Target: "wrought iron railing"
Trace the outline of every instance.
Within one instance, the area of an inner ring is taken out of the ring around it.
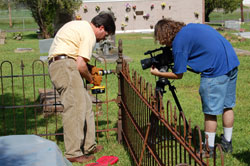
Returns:
[[[40,60],[36,60],[31,64],[24,65],[23,61],[21,61],[20,68],[13,65],[13,63],[9,61],[3,61],[0,65],[0,96],[0,136],[22,134],[33,134],[46,137],[53,140],[57,139],[59,135],[63,135],[62,119],[61,114],[63,111],[63,105],[61,104],[59,95],[54,88],[50,80],[47,70],[48,67],[46,63]],[[110,122],[108,114],[108,104],[117,100],[108,98],[107,75],[106,78],[106,98],[103,100],[98,100],[96,96],[92,96],[93,108],[96,114],[96,125],[97,139],[100,132],[107,132],[106,136],[109,137],[109,131],[117,131],[117,128],[111,128],[109,124]],[[106,115],[107,119],[106,127],[100,128],[98,118],[100,111],[103,117]],[[103,109],[102,105],[106,105],[106,109]]]
[[[214,156],[214,159],[202,158],[202,139],[201,132],[198,126],[191,128],[191,120],[188,123],[182,111],[176,111],[176,107],[173,108],[169,100],[164,108],[161,94],[156,94],[155,90],[153,90],[152,85],[148,83],[135,71],[130,72],[128,63],[122,59],[122,42],[119,40],[119,52],[118,69],[119,89],[118,93],[119,119],[118,131],[121,135],[120,140],[125,142],[132,157],[135,165],[152,166],[157,165],[169,165],[173,166],[178,165],[209,165],[209,162],[213,162],[215,166],[217,161],[222,165],[224,164],[222,151],[221,150],[220,145],[216,145],[215,149],[221,153]],[[221,160],[216,161],[216,157],[221,157]]]

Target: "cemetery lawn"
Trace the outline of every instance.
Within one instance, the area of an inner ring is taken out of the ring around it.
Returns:
[[[249,113],[250,109],[250,101],[249,103],[250,93],[249,91],[250,87],[250,55],[243,55],[238,57],[240,61],[237,86],[237,100],[235,110],[235,121],[233,135],[233,146],[234,150],[232,154],[225,154],[224,160],[226,166],[236,165],[239,166],[246,166],[250,164],[250,127],[249,129],[250,119]],[[25,66],[30,67],[33,61],[39,59],[40,56],[46,56],[46,53],[42,54],[39,53],[39,40],[37,39],[36,32],[23,32],[23,38],[20,42],[12,39],[12,33],[8,33],[6,43],[5,45],[0,45],[0,63],[6,60],[12,62],[15,67],[14,72],[20,73],[20,64],[22,59]],[[203,133],[203,117],[200,99],[198,91],[199,87],[199,75],[190,72],[186,72],[182,80],[177,80],[172,83],[177,89],[176,93],[183,109],[187,119],[191,119],[192,123],[192,127],[199,125]],[[141,67],[140,60],[149,57],[144,55],[144,52],[160,47],[160,45],[155,44],[153,39],[152,34],[118,34],[116,37],[116,44],[120,38],[123,42],[123,54],[133,59],[133,61],[129,62],[131,73],[132,69],[138,73],[153,85],[157,79],[149,73],[149,69],[144,71]],[[128,166],[132,165],[129,155],[123,146],[117,143],[115,132],[109,132],[109,140],[106,133],[100,133],[98,143],[104,146],[104,151],[101,152],[95,155],[97,160],[100,156],[108,155],[114,155],[119,157],[118,166]],[[242,41],[235,36],[231,35],[231,31],[223,31],[222,34],[230,37],[231,42],[234,47],[250,51],[250,39]],[[110,75],[108,78],[108,86],[109,100],[117,97],[117,79],[116,75]],[[110,128],[115,127],[118,113],[118,108],[114,102],[109,105],[109,116],[111,120]],[[218,116],[218,126],[216,138],[216,142],[220,142],[220,134],[223,132],[221,120],[221,116]],[[17,48],[31,48],[35,51],[26,53],[16,53],[13,51]],[[164,104],[168,99],[174,104],[174,102],[170,93],[166,87],[167,93],[164,94]],[[116,65],[114,62],[106,65],[108,69],[115,69]],[[61,150],[64,151],[64,146],[63,141],[59,141],[58,144]],[[105,66],[97,61],[97,66],[104,68]],[[21,88],[19,92],[18,90],[15,92],[22,94]],[[74,163],[73,166],[83,165]],[[100,98],[102,99],[106,96],[100,95]],[[92,59],[91,64],[95,63],[94,59]]]

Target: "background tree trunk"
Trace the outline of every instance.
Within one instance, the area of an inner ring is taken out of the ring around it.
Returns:
[[[241,2],[240,9],[241,7],[241,22],[244,22],[244,18],[243,7],[243,0]]]
[[[13,26],[12,21],[11,11],[11,7],[10,0],[8,0],[8,5],[9,19],[9,26],[12,27]]]

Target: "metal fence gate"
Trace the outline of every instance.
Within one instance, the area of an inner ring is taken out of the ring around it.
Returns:
[[[46,137],[47,138],[55,141],[62,140],[59,136],[63,135],[62,117],[61,115],[63,111],[63,105],[61,104],[59,95],[56,91],[51,82],[47,70],[47,64],[40,60],[36,60],[31,64],[26,64],[25,66],[23,61],[21,61],[20,68],[15,66],[9,61],[3,61],[0,65],[0,99],[0,136],[27,134],[33,134]],[[92,96],[93,109],[96,116],[96,124],[97,140],[98,140],[100,132],[106,132],[107,139],[109,136],[109,131],[113,131],[117,132],[117,128],[110,128],[109,124],[110,122],[108,114],[108,103],[117,101],[114,99],[108,99],[108,93],[107,91],[105,100],[99,100],[96,96]],[[107,122],[101,129],[99,123],[98,118],[101,112],[103,117]],[[106,104],[106,113],[102,108],[102,104]],[[107,85],[107,76],[105,80]]]
[[[22,60],[19,68],[15,68],[10,61],[3,61],[0,66],[0,70],[1,96],[0,115],[1,119],[0,126],[0,136],[8,135],[25,134],[34,134],[47,137],[54,135],[62,135],[59,129],[61,126],[61,119],[58,115],[62,110],[60,103],[58,103],[58,96],[55,92],[49,80],[48,76],[45,72],[45,68],[47,65],[39,60],[35,60],[31,66],[25,66]],[[42,116],[47,114],[42,110],[53,111],[54,114],[50,116]],[[46,102],[42,102],[42,100],[47,101],[48,98],[55,101],[58,105]],[[37,97],[40,90],[41,96]],[[47,93],[49,89],[50,89],[50,93]],[[29,68],[26,70],[24,69]]]

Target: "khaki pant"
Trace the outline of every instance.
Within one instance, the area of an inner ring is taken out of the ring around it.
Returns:
[[[83,81],[77,68],[76,62],[71,59],[66,59],[53,62],[49,67],[49,72],[50,78],[55,87],[60,95],[64,110],[62,115],[63,119],[64,138],[65,150],[65,158],[77,157],[89,152],[94,149],[96,145],[95,138],[95,129],[94,114],[92,110],[92,101],[88,93],[84,87]],[[84,132],[84,127],[86,127],[86,132]],[[81,147],[83,150],[82,152]]]

